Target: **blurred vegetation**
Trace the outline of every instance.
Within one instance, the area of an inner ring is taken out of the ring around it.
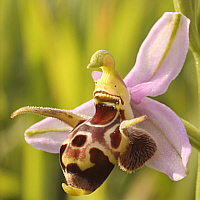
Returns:
[[[11,120],[10,115],[14,110],[25,105],[48,106],[60,108],[71,109],[92,98],[94,84],[91,75],[91,70],[87,70],[86,67],[92,54],[99,49],[106,49],[115,57],[118,70],[123,78],[128,73],[134,64],[139,47],[154,23],[161,17],[164,12],[174,11],[173,2],[168,0],[156,0],[152,1],[146,0],[89,0],[85,1],[77,0],[19,0],[0,0],[0,134],[0,200],[51,200],[55,199],[84,200],[130,200],[134,199],[141,200],[193,200],[195,192],[195,183],[197,159],[197,153],[194,149],[189,162],[190,173],[186,178],[178,182],[173,182],[165,175],[145,166],[131,175],[127,174],[116,167],[103,186],[89,196],[73,197],[68,196],[62,191],[61,183],[65,181],[59,165],[58,156],[36,150],[25,143],[23,136],[25,129],[42,118],[32,115],[24,115]],[[183,70],[176,80],[174,80],[165,94],[156,98],[170,107],[180,116],[196,125],[197,106],[197,97],[196,76],[192,54],[189,51]]]

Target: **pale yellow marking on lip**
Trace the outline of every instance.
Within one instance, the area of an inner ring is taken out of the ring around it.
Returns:
[[[92,191],[88,191],[83,189],[78,189],[80,188],[73,187],[69,185],[67,185],[64,183],[62,183],[62,187],[65,192],[70,195],[75,196],[87,195],[91,193],[92,193]]]

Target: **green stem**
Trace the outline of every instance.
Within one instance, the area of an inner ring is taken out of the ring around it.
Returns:
[[[200,150],[200,130],[193,125],[187,121],[183,119],[182,120],[186,128],[190,142],[193,147],[195,147],[199,152]]]
[[[198,87],[198,127],[200,130],[200,52],[193,52],[194,57],[195,61],[197,75]],[[200,199],[200,150],[198,153],[198,167],[197,172],[196,187],[196,199]]]

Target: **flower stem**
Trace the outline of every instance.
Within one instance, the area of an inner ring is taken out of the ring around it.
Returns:
[[[197,75],[198,87],[198,129],[200,129],[200,52],[193,52],[194,57],[195,61]],[[196,187],[196,199],[200,199],[200,151],[198,151],[198,167],[197,172]]]
[[[187,121],[183,119],[182,120],[186,128],[188,135],[191,145],[197,149],[199,152],[200,150],[200,130],[196,127]]]

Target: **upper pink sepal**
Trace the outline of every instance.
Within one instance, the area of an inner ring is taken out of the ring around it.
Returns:
[[[183,15],[179,13],[164,13],[162,17],[155,24],[150,31],[148,35],[142,44],[138,53],[135,65],[125,78],[124,80],[128,88],[131,88],[137,85],[149,82],[153,82],[154,86],[148,96],[156,96],[164,93],[167,89],[172,80],[175,79],[181,70],[185,60],[188,51],[189,41],[189,26],[190,20]]]

